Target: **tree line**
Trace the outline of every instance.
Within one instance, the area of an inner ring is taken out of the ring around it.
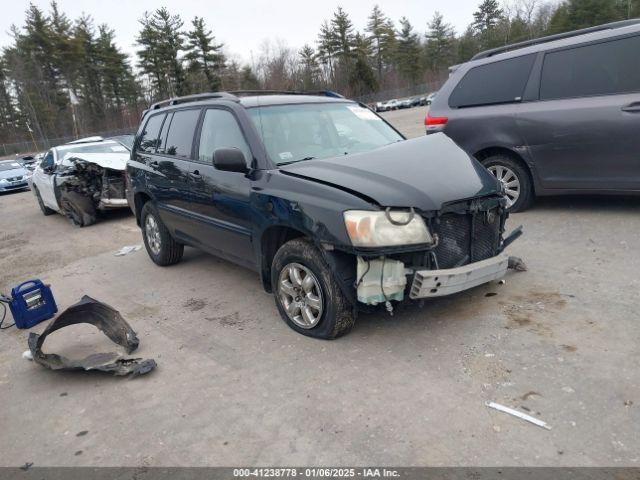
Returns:
[[[457,32],[438,11],[429,20],[401,18],[396,22],[377,5],[373,7],[364,28],[358,31],[348,13],[340,7],[322,24],[314,42],[295,49],[282,40],[266,40],[260,46],[257,57],[248,63],[229,57],[203,18],[196,17],[187,22],[164,7],[144,14],[139,20],[139,32],[135,39],[136,53],[132,59],[116,45],[114,29],[105,24],[97,25],[88,14],[72,20],[52,1],[48,13],[31,3],[26,11],[23,25],[11,27],[12,42],[0,53],[0,144],[33,139],[46,143],[45,139],[119,129],[134,129],[144,108],[154,101],[174,96],[208,91],[251,89],[305,90],[330,89],[354,98],[382,90],[443,81],[450,66],[468,60],[479,51],[537,37],[640,16],[640,0],[508,0],[502,4],[495,0],[482,0],[473,14],[473,21],[463,32]]]

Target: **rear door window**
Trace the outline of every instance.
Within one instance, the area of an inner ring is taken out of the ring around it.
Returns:
[[[185,158],[191,158],[192,144],[201,109],[193,109],[191,110],[179,110],[174,112],[167,135],[166,146],[164,150],[164,154]]]
[[[449,107],[457,108],[516,102],[520,102],[535,59],[535,54],[531,54],[491,63],[472,68],[464,76],[454,89],[449,99]]]
[[[640,91],[640,35],[627,38],[548,53],[545,55],[541,77],[540,94],[540,99],[544,100],[602,95]]]
[[[232,113],[226,110],[218,109],[208,109],[205,113],[200,137],[198,157],[200,161],[207,162],[211,162],[213,158],[213,154],[216,149],[223,148],[237,148],[241,150],[245,156],[246,161],[250,161],[252,157],[249,147],[239,126],[235,118]]]
[[[164,114],[159,114],[150,117],[147,122],[141,135],[139,146],[139,151],[145,153],[155,153],[157,147],[159,142],[159,133],[164,119],[166,115]]]

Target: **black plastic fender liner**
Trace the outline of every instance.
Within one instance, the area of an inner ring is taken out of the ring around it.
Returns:
[[[60,197],[59,204],[64,215],[71,221],[74,226],[81,227],[92,225],[96,222],[97,214],[93,201],[86,196],[74,191],[63,191],[60,192]]]
[[[50,322],[41,335],[32,332],[29,334],[28,343],[34,362],[52,370],[96,370],[111,373],[117,376],[146,374],[156,368],[156,362],[152,359],[130,358],[122,358],[121,354],[114,352],[92,354],[81,360],[71,360],[57,354],[47,354],[42,351],[42,346],[47,336],[60,329],[74,324],[87,323],[95,326],[105,334],[113,342],[123,347],[128,354],[132,353],[139,345],[139,340],[135,332],[118,311],[105,304],[85,295],[79,302],[71,306]]]

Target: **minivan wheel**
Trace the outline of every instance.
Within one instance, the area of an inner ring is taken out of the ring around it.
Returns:
[[[356,316],[354,307],[346,298],[335,279],[331,270],[324,260],[321,253],[310,241],[303,239],[295,239],[285,243],[277,252],[272,262],[271,279],[277,307],[284,321],[294,330],[304,335],[325,339],[334,339],[349,332],[354,325]]]
[[[148,255],[157,265],[164,266],[172,265],[180,261],[183,255],[185,246],[175,241],[164,224],[161,221],[156,209],[151,202],[146,202],[142,209],[141,216],[141,222],[143,239]]]
[[[518,162],[507,156],[503,155],[495,155],[486,158],[482,162],[489,172],[497,178],[504,186],[507,202],[507,206],[510,212],[517,212],[522,211],[530,206],[534,198],[533,187],[529,174]]]
[[[38,202],[40,208],[44,216],[49,216],[57,212],[54,211],[54,210],[47,207],[45,205],[37,188],[34,186],[35,195]]]

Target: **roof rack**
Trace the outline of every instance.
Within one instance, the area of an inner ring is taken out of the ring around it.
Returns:
[[[620,28],[637,24],[640,24],[640,18],[619,21],[573,31],[569,32],[561,33],[535,39],[520,42],[480,52],[474,56],[471,60],[476,60],[493,56],[502,53],[526,47],[550,42],[596,32]]]
[[[238,101],[238,97],[226,92],[212,92],[210,93],[205,93],[188,95],[177,97],[175,97],[152,104],[149,108],[149,110],[153,110],[165,107],[189,102],[200,101],[211,99],[220,98],[226,99],[234,101]]]
[[[306,91],[299,91],[277,90],[240,90],[228,92],[237,96],[246,96],[269,95],[302,95],[323,96],[335,98],[344,98],[344,96],[332,91],[328,90]]]

